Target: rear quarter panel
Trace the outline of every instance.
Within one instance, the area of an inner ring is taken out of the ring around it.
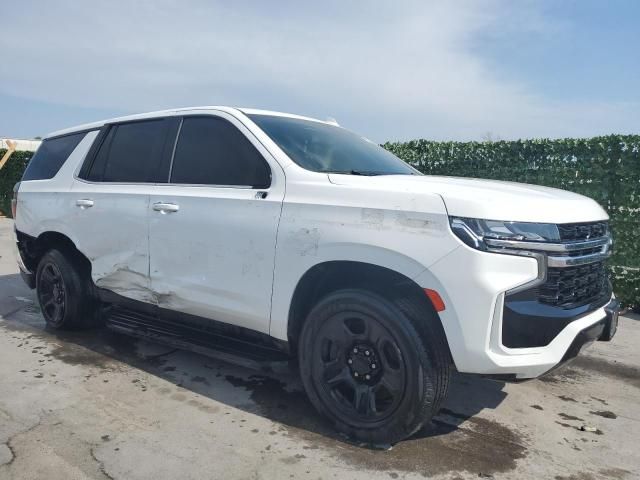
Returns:
[[[64,234],[77,244],[73,226],[73,214],[75,210],[75,197],[70,193],[74,180],[74,175],[79,169],[89,149],[97,135],[98,131],[91,131],[86,134],[54,177],[46,180],[34,180],[21,182],[18,198],[17,213],[15,223],[17,230],[30,236],[37,237],[48,230]]]

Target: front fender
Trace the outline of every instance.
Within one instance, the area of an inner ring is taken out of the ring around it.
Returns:
[[[318,265],[329,262],[342,261],[356,262],[373,265],[391,270],[408,278],[413,279],[423,275],[427,268],[423,261],[387,247],[359,242],[321,242],[319,235],[309,232],[309,238],[304,242],[297,243],[297,250],[288,249],[287,254],[279,245],[276,257],[276,266],[272,302],[272,312],[270,328],[270,334],[278,339],[287,340],[289,309],[298,285],[307,272]],[[456,245],[452,244],[450,250],[456,249]],[[438,258],[430,258],[434,263]]]

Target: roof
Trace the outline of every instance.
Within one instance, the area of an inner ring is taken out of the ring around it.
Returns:
[[[118,117],[80,125],[52,132],[45,136],[45,138],[69,134],[74,132],[86,130],[97,129],[108,123],[120,122],[153,118],[169,114],[178,113],[182,111],[205,110],[213,110],[234,113],[240,112],[246,115],[269,115],[286,117],[326,123],[336,124],[331,121],[327,122],[317,119],[288,113],[250,108],[241,108],[225,106],[196,106],[192,107],[186,107],[163,110]]]

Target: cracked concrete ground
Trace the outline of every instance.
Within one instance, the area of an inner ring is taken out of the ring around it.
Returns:
[[[640,478],[640,320],[636,317],[622,318],[618,335],[612,343],[596,343],[577,360],[550,377],[521,384],[508,384],[457,374],[448,400],[432,425],[388,451],[375,451],[357,447],[339,438],[308,403],[296,374],[268,376],[201,356],[99,330],[61,334],[46,330],[33,294],[20,280],[10,248],[10,220],[0,220],[0,479],[244,479],[421,478],[466,479],[477,478],[583,480]]]

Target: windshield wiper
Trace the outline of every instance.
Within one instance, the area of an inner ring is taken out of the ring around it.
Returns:
[[[386,174],[382,172],[366,171],[351,169],[352,170],[338,171],[324,171],[321,173],[334,174],[346,174],[350,175],[369,176],[383,175]]]

